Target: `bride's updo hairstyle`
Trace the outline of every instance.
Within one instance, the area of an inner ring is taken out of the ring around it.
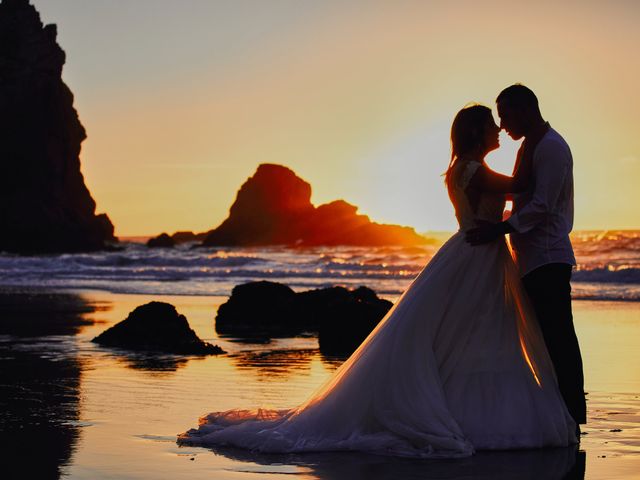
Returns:
[[[491,109],[485,106],[477,104],[473,104],[464,108],[458,112],[453,121],[451,129],[451,159],[447,170],[445,173],[445,183],[449,189],[452,169],[461,158],[477,149],[478,146],[484,142],[486,126],[489,124],[489,119],[493,120]]]

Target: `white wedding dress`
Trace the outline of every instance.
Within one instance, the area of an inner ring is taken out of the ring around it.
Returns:
[[[506,242],[502,240],[481,246],[471,246],[465,242],[464,231],[475,226],[475,219],[500,222],[504,205],[502,195],[480,194],[475,213],[465,194],[465,188],[480,164],[470,162],[454,167],[452,197],[460,228],[437,253],[360,347],[305,404],[289,410],[236,410],[212,413],[200,419],[200,426],[178,436],[179,443],[192,445],[233,446],[263,452],[295,452],[353,450],[392,455],[429,458],[469,456],[479,449],[504,449],[566,446],[576,442],[575,425],[560,395],[552,366],[533,313],[524,296],[519,277]]]

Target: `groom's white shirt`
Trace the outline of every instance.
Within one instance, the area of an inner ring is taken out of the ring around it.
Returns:
[[[525,192],[514,196],[513,214],[507,221],[516,230],[509,235],[511,243],[522,277],[537,268],[550,263],[560,263],[576,265],[575,258],[569,236],[573,226],[574,213],[573,160],[569,146],[559,133],[550,127],[533,151],[532,186]]]

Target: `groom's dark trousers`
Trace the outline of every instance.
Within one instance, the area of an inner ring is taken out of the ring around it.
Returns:
[[[548,350],[556,372],[560,390],[570,413],[576,422],[580,424],[586,423],[586,407],[582,359],[573,323],[571,304],[571,288],[570,283],[572,267],[568,264],[552,263],[537,268],[523,277],[523,283],[535,310],[544,338]]]

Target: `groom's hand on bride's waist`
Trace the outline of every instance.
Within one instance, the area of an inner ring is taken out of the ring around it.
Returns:
[[[477,220],[476,223],[478,226],[469,230],[465,234],[465,240],[470,244],[474,246],[489,243],[503,236],[507,233],[514,231],[510,224],[506,222],[494,223],[481,220]]]

